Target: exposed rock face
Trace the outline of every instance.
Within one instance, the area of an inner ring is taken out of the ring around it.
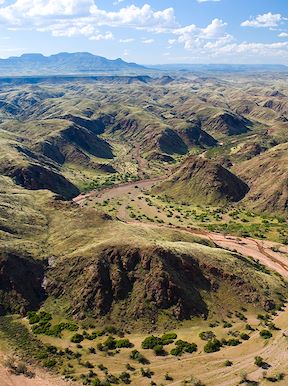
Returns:
[[[233,135],[237,135],[245,133],[249,131],[248,126],[247,128],[248,121],[243,118],[228,112],[225,112],[212,117],[206,122],[204,127],[209,131],[217,132],[225,134],[230,136]]]
[[[194,315],[208,316],[208,307],[202,295],[203,291],[207,293],[217,291],[223,280],[237,292],[242,292],[243,302],[248,294],[246,302],[258,300],[255,288],[243,279],[232,273],[208,264],[202,264],[189,254],[177,252],[157,246],[141,248],[128,246],[109,246],[98,250],[92,259],[77,257],[71,259],[64,269],[61,261],[49,270],[47,284],[47,291],[54,296],[58,297],[65,296],[71,301],[73,313],[77,316],[81,316],[87,313],[96,317],[104,316],[114,311],[118,303],[125,301],[124,316],[126,321],[145,317],[155,321],[162,310],[167,310],[178,320],[189,318]]]
[[[186,144],[183,141],[179,134],[175,131],[171,129],[167,129],[163,131],[158,139],[158,144],[160,149],[164,152],[171,155],[172,154],[180,154],[184,155],[188,152],[188,148]]]
[[[235,175],[221,165],[199,157],[192,156],[187,159],[171,178],[159,185],[156,189],[157,192],[164,193],[169,197],[188,200],[188,199],[210,204],[216,203],[222,201],[228,201],[237,202],[244,198],[249,190],[248,185]]]
[[[16,183],[28,189],[34,190],[43,189],[47,189],[68,199],[72,198],[79,194],[79,189],[66,179],[66,178],[52,170],[37,164],[29,164],[23,167],[17,166],[7,165],[2,172],[6,175],[13,178]]]
[[[204,148],[207,147],[212,147],[217,145],[217,140],[213,138],[213,137],[203,130],[201,129],[200,125],[194,125],[196,126],[186,128],[183,132],[182,136],[184,140],[185,141],[190,145],[194,145],[199,146]]]
[[[29,310],[37,309],[45,297],[45,293],[42,287],[42,284],[44,276],[44,271],[43,267],[40,263],[18,255],[10,253],[6,253],[0,252],[0,314],[8,313],[24,313]]]
[[[261,211],[287,213],[288,209],[288,144],[280,144],[268,150],[264,153],[249,160],[243,162],[234,167],[236,173],[237,173],[250,185],[250,190],[245,200],[249,206]]]

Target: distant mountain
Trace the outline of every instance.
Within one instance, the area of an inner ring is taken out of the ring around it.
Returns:
[[[191,64],[168,64],[152,65],[146,66],[151,69],[158,70],[166,71],[201,72],[242,72],[288,72],[288,66],[279,64]]]
[[[7,59],[0,59],[0,76],[5,76],[12,75],[16,76],[23,75],[68,75],[81,74],[85,75],[90,74],[105,73],[115,73],[119,72],[128,73],[138,73],[145,69],[145,67],[132,63],[128,63],[119,58],[115,60],[110,60],[103,57],[84,52],[80,52],[78,53],[61,53],[49,56],[45,56],[41,54],[24,54],[19,57],[11,57]]]

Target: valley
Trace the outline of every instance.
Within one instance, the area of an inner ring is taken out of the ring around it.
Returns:
[[[56,386],[64,384],[108,386],[115,384],[147,385],[195,385],[220,386],[286,384],[288,375],[287,359],[288,231],[288,90],[285,72],[263,72],[254,76],[248,72],[180,73],[176,71],[168,74],[111,76],[62,77],[4,78],[0,90],[0,330],[3,386]],[[23,377],[33,371],[34,377]]]

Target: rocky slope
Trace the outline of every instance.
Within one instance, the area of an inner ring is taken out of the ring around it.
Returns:
[[[197,203],[214,204],[226,202],[237,202],[243,199],[250,189],[245,182],[219,164],[200,157],[190,156],[186,160],[174,174],[168,179],[155,188],[155,192],[160,193],[177,200],[190,201]]]
[[[288,144],[283,144],[277,146],[262,154],[240,164],[234,167],[235,172],[248,183],[250,190],[245,199],[246,203],[251,207],[261,211],[272,212],[282,212],[287,214],[288,208]]]

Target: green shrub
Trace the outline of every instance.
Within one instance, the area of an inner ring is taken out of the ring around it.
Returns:
[[[270,339],[272,337],[272,333],[268,330],[264,330],[266,329],[260,331],[260,336],[265,339]]]
[[[216,337],[216,335],[211,331],[203,331],[205,332],[201,332],[199,335],[199,337],[203,340],[207,341],[212,339]]]
[[[131,383],[130,374],[126,372],[122,372],[119,376],[119,379],[125,384],[129,384]]]
[[[53,368],[57,363],[56,359],[50,358],[52,359],[48,359],[44,361],[43,362],[43,366],[47,368]]]
[[[264,359],[260,356],[257,356],[253,359],[255,359],[254,362],[255,365],[259,367],[262,367],[264,363],[263,360]]]
[[[116,348],[129,348],[133,346],[131,342],[127,339],[118,339],[120,340],[116,340]]]
[[[142,348],[145,349],[153,349],[155,346],[163,344],[161,338],[157,337],[156,337],[152,335],[144,339],[144,340],[141,345]]]
[[[130,355],[130,358],[136,361],[137,361],[142,364],[148,364],[150,363],[148,359],[147,359],[137,350],[133,350]]]
[[[233,364],[233,362],[229,360],[227,360],[224,362],[224,366],[227,367],[231,367]]]
[[[153,347],[153,350],[156,356],[165,356],[166,354],[165,350],[163,349],[163,345],[157,345]]]
[[[154,372],[149,369],[149,368],[145,370],[146,369],[141,368],[140,371],[141,371],[141,375],[144,377],[151,378],[154,373]]]
[[[72,336],[71,341],[73,343],[81,343],[84,339],[83,335],[79,334],[76,334]]]
[[[210,340],[208,341],[204,347],[204,351],[207,353],[211,353],[219,351],[221,347],[221,343],[218,339],[214,338],[216,339]]]
[[[242,340],[246,340],[245,341],[250,339],[250,336],[249,335],[245,333],[241,333],[240,336],[240,337]]]
[[[226,343],[227,346],[236,346],[242,343],[241,342],[241,341],[237,339],[231,338],[233,339],[229,339]]]

